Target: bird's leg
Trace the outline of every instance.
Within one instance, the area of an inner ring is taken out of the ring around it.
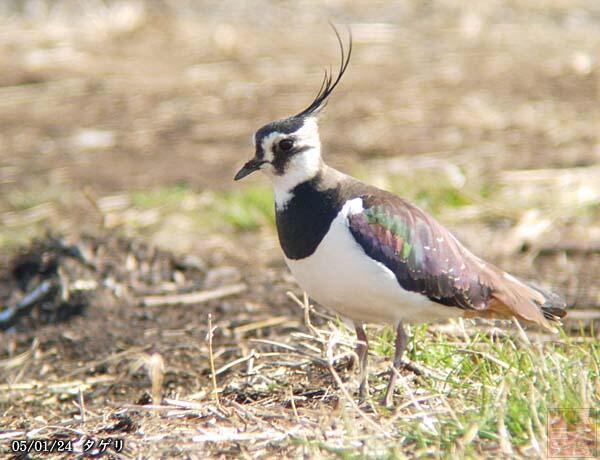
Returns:
[[[360,324],[355,327],[357,338],[357,340],[355,352],[359,360],[359,397],[362,401],[368,394],[368,375],[367,371],[368,359],[368,340],[363,325]]]
[[[397,377],[397,370],[400,368],[403,354],[406,348],[407,342],[407,337],[401,320],[397,326],[395,345],[395,352],[392,367],[390,370],[389,380],[384,399],[385,406],[391,406],[393,403],[393,399],[394,389]]]

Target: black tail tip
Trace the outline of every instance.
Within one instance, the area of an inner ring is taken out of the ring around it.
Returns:
[[[534,289],[542,295],[545,301],[541,308],[543,314],[546,319],[557,321],[567,316],[566,303],[562,297],[556,293],[546,289],[541,288],[533,283],[527,283],[530,287]]]
[[[545,318],[551,320],[561,319],[565,317],[567,315],[567,311],[563,308],[559,307],[542,307],[542,311]]]

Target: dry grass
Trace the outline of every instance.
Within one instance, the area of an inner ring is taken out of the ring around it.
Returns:
[[[379,353],[390,345],[388,335],[372,349],[371,398],[359,406],[356,401],[354,376],[345,369],[353,347],[353,338],[344,327],[318,312],[317,326],[311,324],[304,334],[293,316],[272,321],[260,318],[233,329],[224,321],[204,323],[205,337],[195,324],[196,340],[181,340],[186,330],[163,330],[161,335],[179,338],[169,343],[155,341],[153,353],[134,348],[105,356],[101,363],[132,362],[127,373],[75,377],[99,366],[100,362],[88,363],[85,368],[45,381],[22,379],[44,363],[36,341],[26,353],[0,362],[10,382],[0,387],[0,395],[8,405],[3,417],[3,447],[6,452],[12,439],[72,439],[75,451],[82,452],[85,440],[117,437],[124,440],[125,449],[119,456],[214,456],[258,458],[267,455],[294,457],[299,455],[383,458],[402,456],[429,457],[439,451],[453,457],[497,457],[499,451],[511,456],[542,457],[548,453],[548,425],[556,417],[567,419],[571,407],[587,409],[568,424],[572,427],[597,429],[600,398],[600,348],[595,338],[533,336],[529,344],[517,328],[513,333],[457,322],[453,329],[413,328],[409,356],[421,370],[419,378],[409,371],[401,371],[395,409],[390,411],[381,406],[388,360]],[[188,386],[175,391],[167,382],[180,364],[180,353],[189,353],[192,344],[196,362],[209,361],[209,377],[196,389]],[[115,385],[132,386],[134,377],[138,391],[145,389],[153,396],[134,403],[109,399],[102,403],[99,396]],[[51,407],[59,403],[73,408],[58,420],[46,412],[27,423],[12,409],[32,404]],[[220,338],[213,344],[214,335],[227,329],[240,333],[234,350]],[[593,437],[587,437],[587,447],[593,449]]]
[[[49,230],[78,236],[83,229],[101,235],[95,270],[69,258],[56,275],[64,289],[47,298],[11,330],[0,332],[0,453],[8,455],[12,439],[69,438],[80,451],[86,439],[121,438],[126,449],[115,457],[232,457],[453,458],[544,457],[548,452],[548,427],[578,428],[584,442],[598,423],[600,355],[595,324],[600,303],[600,185],[598,181],[600,107],[597,103],[600,45],[599,4],[587,1],[377,3],[356,0],[333,3],[238,3],[44,0],[35,2],[0,1],[0,222],[2,314],[45,279],[39,276],[23,291],[12,274],[14,248]],[[421,376],[402,370],[394,411],[379,406],[392,345],[392,330],[371,328],[373,398],[362,406],[356,403],[354,374],[345,369],[355,338],[336,319],[285,294],[298,289],[284,269],[274,232],[271,193],[258,178],[240,190],[231,188],[232,173],[251,155],[249,137],[262,123],[297,111],[316,90],[323,65],[338,61],[326,20],[352,24],[356,47],[351,69],[320,124],[327,161],[370,182],[398,192],[435,214],[478,254],[522,276],[560,288],[577,308],[564,335],[548,337],[506,325],[509,331],[468,323],[413,328],[408,357]],[[61,323],[53,307],[84,298],[84,313]],[[140,238],[189,257],[178,257],[125,237],[118,245],[116,235]],[[85,249],[91,240],[74,236],[71,240]]]

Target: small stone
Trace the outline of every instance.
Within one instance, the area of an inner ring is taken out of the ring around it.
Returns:
[[[108,149],[114,147],[116,143],[115,134],[111,131],[95,129],[81,129],[72,138],[71,140],[74,147],[84,150],[91,150]]]

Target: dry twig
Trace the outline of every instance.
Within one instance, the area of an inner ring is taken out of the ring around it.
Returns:
[[[238,294],[245,291],[247,288],[246,284],[241,283],[229,285],[210,290],[179,294],[169,295],[144,296],[141,300],[142,305],[147,307],[196,304],[202,303],[229,296]]]
[[[212,322],[212,315],[210,312],[208,315],[208,326],[207,337],[209,353],[209,358],[211,373],[211,377],[213,389],[211,393],[212,393],[214,399],[217,406],[220,407],[220,403],[218,393],[218,388],[217,384],[215,368],[213,350],[213,335],[216,325],[213,329]]]
[[[313,326],[310,320],[310,314],[312,307],[309,302],[307,293],[303,291],[303,298],[302,302],[292,291],[287,291],[286,294],[289,297],[299,306],[303,309],[304,315],[304,320],[306,327],[310,330],[313,335],[317,337],[321,337],[321,334],[318,329]]]

